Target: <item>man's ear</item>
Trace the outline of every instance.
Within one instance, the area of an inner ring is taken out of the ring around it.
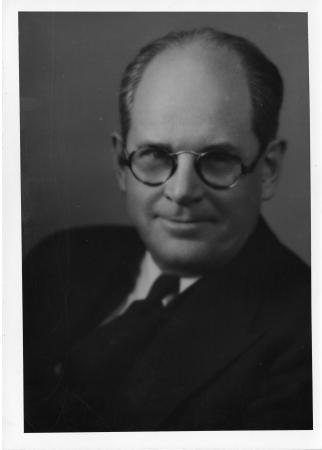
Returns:
[[[262,200],[265,201],[270,199],[274,195],[276,188],[280,175],[282,167],[283,159],[287,146],[285,140],[272,140],[268,145],[265,151],[265,155],[263,160],[262,177]]]
[[[112,141],[113,157],[113,162],[118,183],[120,188],[123,192],[126,190],[125,185],[125,168],[123,160],[122,162],[123,156],[123,140],[119,134],[115,132],[114,132],[111,137]]]

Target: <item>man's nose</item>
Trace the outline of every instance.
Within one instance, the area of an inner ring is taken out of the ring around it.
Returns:
[[[203,184],[196,171],[194,165],[194,155],[183,153],[178,155],[176,171],[169,180],[165,183],[165,196],[169,199],[181,205],[187,205],[198,201],[202,198],[203,188]]]

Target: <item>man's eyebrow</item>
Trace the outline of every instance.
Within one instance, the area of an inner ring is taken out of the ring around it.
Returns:
[[[203,152],[208,152],[215,151],[213,152],[219,151],[233,153],[238,153],[240,152],[240,148],[230,143],[226,142],[221,142],[223,143],[219,143],[211,144],[207,145],[201,149],[199,149]]]
[[[138,151],[139,149],[150,148],[161,149],[170,153],[176,152],[175,151],[171,145],[166,143],[158,142],[147,141],[139,144],[137,147]]]
[[[221,152],[233,153],[235,154],[240,152],[240,148],[233,144],[228,142],[217,142],[219,143],[214,143],[199,147],[193,150],[199,153],[222,151]],[[148,147],[152,148],[161,149],[170,153],[174,153],[185,150],[183,149],[175,149],[174,147],[167,143],[155,141],[147,141],[139,144],[137,149],[140,149]]]

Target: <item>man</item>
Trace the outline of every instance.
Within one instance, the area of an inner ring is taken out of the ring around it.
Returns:
[[[276,137],[283,90],[282,81],[277,69],[259,50],[246,40],[207,28],[170,34],[144,47],[125,71],[120,90],[121,135],[113,134],[114,156],[118,179],[135,229],[124,227],[101,227],[73,230],[55,235],[34,250],[24,267],[24,313],[25,407],[26,431],[104,431],[302,429],[312,429],[310,326],[310,274],[305,264],[278,241],[260,216],[260,205],[274,195],[286,144]]]

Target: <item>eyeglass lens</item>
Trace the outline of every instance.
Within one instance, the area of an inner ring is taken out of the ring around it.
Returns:
[[[176,156],[161,149],[149,148],[142,148],[132,153],[130,157],[130,163],[131,169],[136,178],[145,183],[156,185],[166,182],[173,173],[176,166]],[[200,177],[208,184],[213,186],[228,187],[238,179],[242,171],[242,167],[239,158],[223,152],[209,152],[204,154],[196,160],[196,169]]]

